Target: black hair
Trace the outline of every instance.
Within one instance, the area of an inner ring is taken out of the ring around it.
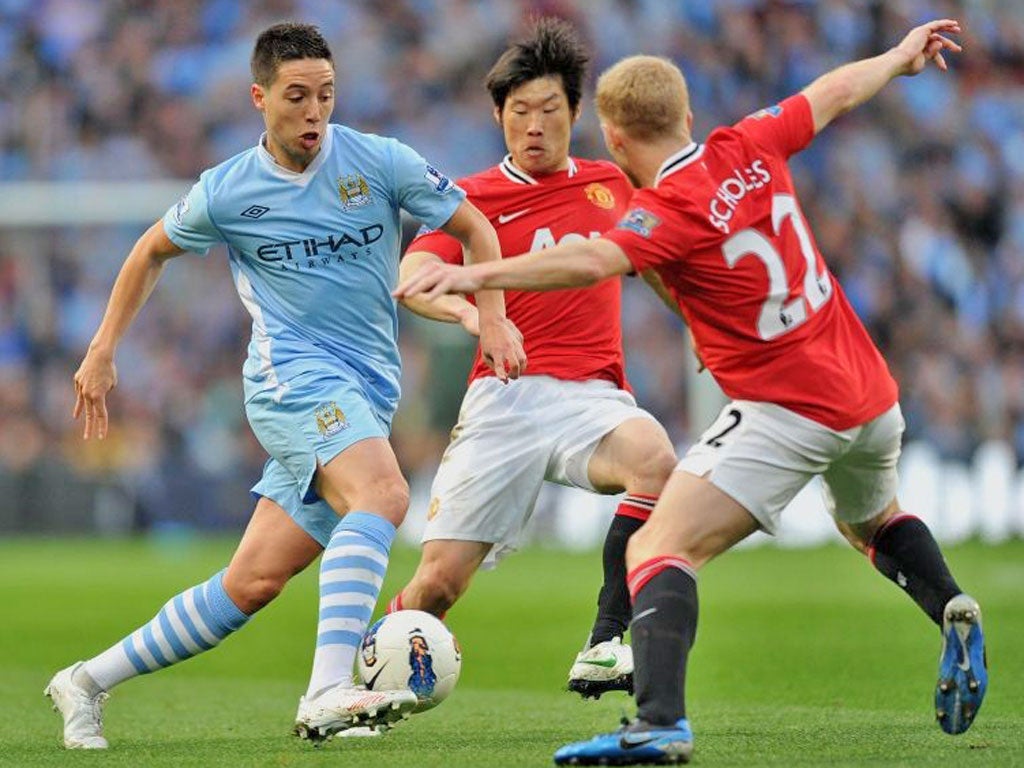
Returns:
[[[560,76],[571,111],[575,112],[580,102],[583,82],[586,73],[589,57],[574,28],[568,21],[555,17],[541,17],[535,21],[527,37],[512,44],[499,58],[486,77],[485,84],[497,108],[502,110],[510,91],[525,83],[545,76]]]
[[[270,85],[276,77],[280,64],[285,61],[305,59],[324,59],[334,63],[329,46],[317,27],[309,24],[291,23],[280,23],[266,29],[258,37],[253,50],[250,65],[254,82],[265,87]]]

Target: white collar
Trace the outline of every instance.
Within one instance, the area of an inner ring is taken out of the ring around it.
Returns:
[[[514,165],[511,154],[507,154],[503,159],[499,165],[500,170],[514,183],[526,185],[538,185],[540,182],[524,171]],[[573,158],[569,156],[567,172],[570,179],[578,173],[578,168]]]
[[[304,187],[309,183],[326,160],[332,146],[333,134],[332,126],[328,124],[319,151],[312,161],[303,171],[299,172],[288,169],[280,165],[266,147],[265,143],[267,134],[264,132],[261,136],[257,146],[257,152],[261,162],[270,172],[279,178]]]
[[[654,187],[656,186],[665,178],[690,164],[701,156],[703,152],[704,145],[691,141],[690,143],[675,153],[669,156],[661,165],[656,175]]]

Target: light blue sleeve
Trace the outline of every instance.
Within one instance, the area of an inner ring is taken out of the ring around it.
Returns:
[[[432,229],[440,228],[449,220],[466,196],[465,192],[450,179],[432,166],[414,150],[398,141],[392,141],[391,145],[394,173],[395,199],[400,207]]]
[[[205,255],[213,245],[225,241],[209,216],[207,195],[205,187],[207,177],[205,172],[188,193],[181,198],[163,217],[163,223],[166,234],[173,243],[182,249]]]

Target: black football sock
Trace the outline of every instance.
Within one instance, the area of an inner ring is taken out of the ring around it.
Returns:
[[[587,647],[624,635],[632,613],[628,588],[626,582],[625,552],[629,537],[644,524],[654,504],[655,497],[626,496],[620,504],[610,524],[603,546],[603,584],[598,596],[596,618],[588,641]]]
[[[905,590],[933,621],[941,626],[944,607],[951,598],[962,592],[950,572],[936,541],[923,521],[913,515],[902,515],[892,519],[877,531],[869,545],[869,556],[876,569]]]
[[[659,557],[645,562],[629,573],[630,590],[634,595],[633,618],[630,628],[635,663],[634,680],[639,719],[655,725],[672,725],[685,715],[685,678],[688,654],[695,640],[698,614],[698,599],[695,573],[686,561],[670,557]]]

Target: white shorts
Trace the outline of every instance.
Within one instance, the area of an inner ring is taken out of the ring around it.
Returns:
[[[822,475],[826,507],[836,520],[848,523],[864,522],[878,514],[895,498],[898,484],[897,465],[905,423],[898,403],[871,421],[848,430],[835,431],[783,407],[766,402],[734,401],[725,407],[715,422],[681,460],[676,468],[707,478],[717,487],[744,506],[768,533],[775,534],[782,510],[815,475]]]
[[[450,539],[494,543],[482,567],[493,567],[496,561],[518,547],[522,530],[532,514],[543,480],[594,491],[588,477],[588,463],[602,438],[629,419],[654,417],[637,406],[631,394],[606,381],[565,381],[546,376],[529,375],[505,385],[491,376],[473,381],[463,401],[459,417],[433,483],[423,541]]]

